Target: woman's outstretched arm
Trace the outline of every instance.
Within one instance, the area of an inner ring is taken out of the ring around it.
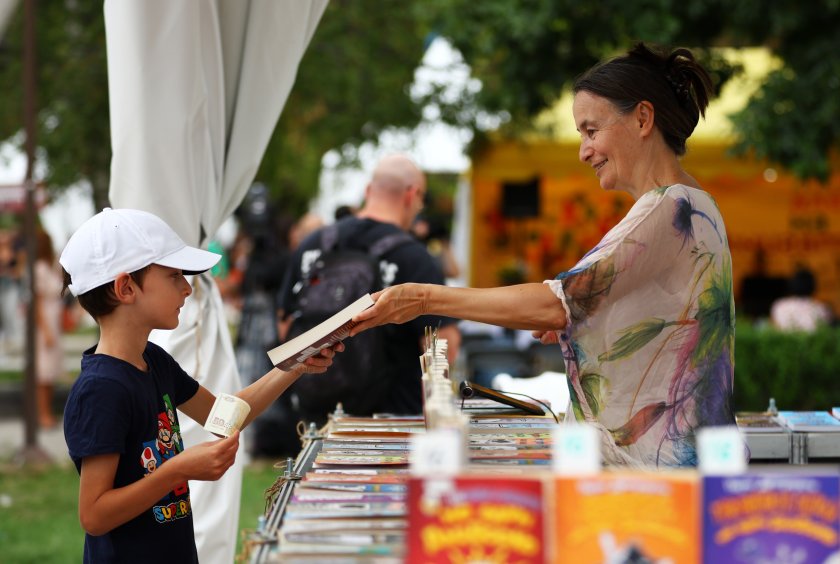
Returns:
[[[351,336],[372,327],[390,323],[404,323],[424,314],[440,315],[497,325],[513,329],[522,329],[536,331],[560,330],[566,327],[566,316],[562,303],[546,284],[533,283],[493,288],[458,288],[439,285],[407,283],[395,286],[373,295],[375,305],[355,317],[358,324],[352,331]]]

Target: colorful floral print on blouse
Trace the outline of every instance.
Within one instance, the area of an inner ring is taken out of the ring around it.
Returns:
[[[734,425],[731,403],[734,371],[734,312],[731,259],[723,221],[715,202],[707,192],[682,185],[654,189],[641,197],[622,220],[570,270],[547,282],[563,303],[568,319],[566,330],[558,332],[567,367],[573,418],[595,424],[601,434],[603,455],[606,463],[635,466],[696,466],[695,432],[702,426]]]

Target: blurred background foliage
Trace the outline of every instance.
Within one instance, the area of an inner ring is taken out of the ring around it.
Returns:
[[[63,0],[37,3],[37,93],[38,123],[37,138],[39,167],[45,167],[45,184],[51,191],[61,190],[84,179],[92,185],[96,210],[106,206],[110,172],[111,151],[105,34],[102,4],[97,2],[72,2]],[[10,141],[23,151],[23,90],[22,79],[23,47],[23,3],[21,1],[0,42],[0,141]]]
[[[564,86],[599,59],[621,52],[637,40],[694,47],[713,72],[719,87],[736,70],[715,57],[711,47],[765,45],[784,61],[783,67],[770,75],[749,105],[733,118],[739,138],[736,149],[770,159],[802,178],[828,178],[828,154],[840,134],[840,41],[840,0],[818,0],[806,3],[787,0],[744,2],[737,0],[603,0],[599,2],[511,0],[431,0],[409,3],[386,0],[331,0],[300,66],[297,81],[271,140],[256,180],[267,184],[277,205],[298,216],[317,192],[323,154],[335,148],[345,164],[354,164],[359,144],[374,140],[387,128],[412,128],[424,120],[424,107],[444,122],[469,127],[476,133],[471,151],[479,151],[486,134],[486,115],[499,116],[503,124],[494,135],[515,136],[531,126],[533,117],[554,103]],[[38,3],[39,147],[47,165],[45,182],[56,190],[83,179],[92,183],[96,208],[106,205],[110,159],[106,58],[102,3],[60,0]],[[442,84],[419,96],[410,92],[415,70],[433,38],[445,37],[458,49],[482,88],[466,88],[456,95]],[[21,145],[21,13],[16,14],[0,44],[0,85],[4,98],[0,108],[0,138]]]
[[[825,410],[837,404],[840,393],[840,380],[836,377],[840,370],[840,349],[836,346],[840,338],[840,330],[836,327],[824,327],[813,333],[797,332],[783,332],[768,328],[758,328],[751,324],[738,322],[736,330],[735,365],[737,369],[733,399],[733,408],[738,411],[762,411],[767,409],[769,397],[776,397],[779,410]]]

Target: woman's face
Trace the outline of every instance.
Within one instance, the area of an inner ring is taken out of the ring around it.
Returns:
[[[630,191],[632,184],[631,179],[636,159],[636,150],[638,146],[638,125],[635,121],[633,111],[623,116],[609,100],[582,90],[575,95],[573,106],[573,113],[576,127],[581,136],[579,159],[593,168],[602,188],[606,190],[621,190]]]

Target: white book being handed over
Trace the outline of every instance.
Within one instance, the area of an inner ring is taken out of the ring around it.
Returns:
[[[353,317],[372,306],[374,302],[369,293],[365,295],[313,328],[269,351],[268,355],[273,365],[282,370],[289,370],[309,358],[318,354],[322,349],[330,347],[345,339],[356,324],[352,321]]]
[[[228,437],[236,430],[240,430],[251,408],[248,403],[236,396],[228,394],[220,393],[217,397],[204,426],[207,431],[221,436]]]

